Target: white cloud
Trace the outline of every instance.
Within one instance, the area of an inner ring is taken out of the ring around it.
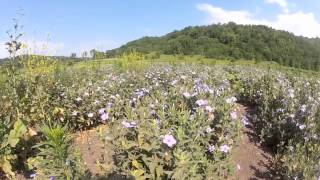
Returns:
[[[309,37],[320,37],[320,23],[315,17],[314,13],[307,13],[300,11],[292,13],[282,13],[278,14],[275,20],[269,20],[256,18],[253,14],[248,11],[243,10],[231,11],[227,10],[208,4],[198,4],[197,6],[198,10],[205,12],[209,15],[207,22],[208,24],[217,23],[223,23],[234,22],[240,24],[245,24],[266,25],[272,27],[279,30],[285,30],[294,33],[294,34]]]
[[[287,0],[266,0],[266,3],[272,4],[276,4],[280,6],[283,10],[285,13],[289,13],[288,4]]]

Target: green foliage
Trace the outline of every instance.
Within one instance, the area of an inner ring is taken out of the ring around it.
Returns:
[[[205,26],[188,27],[180,31],[175,31],[164,36],[160,37],[145,37],[141,39],[127,43],[127,44],[117,49],[108,51],[109,56],[115,56],[127,51],[130,49],[135,49],[140,52],[149,53],[157,51],[165,54],[176,55],[174,54],[195,55],[202,55],[208,58],[225,59],[233,59],[237,60],[242,59],[264,61],[274,61],[287,66],[315,70],[319,70],[320,56],[320,40],[294,36],[293,34],[283,31],[278,31],[268,27],[259,25],[237,25],[233,23],[229,23],[227,24],[221,24]]]
[[[131,50],[128,52],[123,53],[118,61],[114,62],[114,67],[122,71],[130,70],[142,70],[145,68],[145,64],[143,61],[145,58],[144,54],[141,53],[135,50]]]
[[[84,62],[75,62],[71,65],[41,57],[25,57],[18,60],[14,71],[0,92],[1,103],[0,110],[0,140],[6,144],[1,146],[0,155],[2,170],[11,177],[17,166],[26,163],[25,159],[29,158],[30,170],[35,170],[40,180],[52,176],[63,179],[77,179],[85,173],[79,155],[72,145],[72,141],[66,127],[70,128],[73,132],[105,124],[111,127],[117,168],[117,172],[138,178],[163,179],[214,179],[225,178],[233,174],[234,165],[229,161],[229,153],[223,153],[219,149],[223,144],[235,148],[239,135],[239,121],[232,121],[229,114],[236,108],[225,100],[235,95],[257,107],[256,117],[253,121],[263,141],[274,149],[284,170],[283,174],[290,178],[313,179],[319,176],[319,139],[314,136],[319,134],[319,89],[318,73],[287,68],[275,69],[280,67],[276,63],[262,62],[256,65],[252,62],[239,60],[233,62],[208,59],[203,56],[182,56],[185,66],[173,56],[162,55],[159,60],[163,62],[146,67],[153,63],[143,60],[143,54],[135,50],[124,54],[121,59]],[[163,141],[164,135],[172,135],[177,143],[170,148]],[[213,108],[213,112],[207,112],[205,107],[198,107],[196,100],[208,100],[208,106]],[[57,125],[45,126],[38,134],[39,126],[51,122]],[[212,152],[207,151],[209,146],[213,144],[216,149]],[[31,154],[25,151],[37,143]],[[226,38],[225,42],[233,43],[238,40]],[[301,111],[302,105],[306,105],[306,110]],[[213,129],[210,133],[205,132],[207,128]],[[294,92],[294,97],[290,96],[291,88]],[[27,154],[24,159],[20,154]],[[190,95],[183,95],[188,91]],[[108,118],[102,119],[105,114]],[[33,141],[28,139],[33,136]]]
[[[235,146],[233,139],[237,137],[239,125],[231,119],[229,114],[234,108],[233,104],[227,104],[226,99],[230,91],[225,91],[217,98],[205,90],[199,90],[199,94],[190,97],[180,92],[183,90],[191,93],[195,90],[192,87],[193,81],[205,74],[212,73],[212,70],[206,70],[197,76],[192,77],[192,75],[188,74],[188,69],[178,67],[168,72],[163,71],[163,69],[153,68],[147,73],[148,80],[141,74],[131,73],[135,80],[135,86],[139,87],[143,83],[144,87],[153,89],[145,95],[140,95],[147,92],[143,91],[138,93],[141,97],[135,100],[134,99],[132,104],[117,104],[121,102],[116,101],[114,106],[118,109],[111,108],[111,112],[115,112],[116,119],[112,120],[111,127],[115,149],[115,160],[117,169],[121,174],[138,179],[215,179],[230,174],[233,168],[228,165],[228,155],[218,150],[220,146],[224,145]],[[203,78],[203,82],[194,85],[200,89],[204,86],[214,87],[215,82],[221,82],[218,80],[223,72],[219,71],[211,79]],[[177,141],[172,148],[163,142],[165,137],[170,135]],[[161,77],[165,81],[161,86],[157,86],[153,80],[156,77]],[[208,149],[212,144],[217,148],[210,153]],[[205,106],[196,104],[204,101],[209,103]],[[175,81],[176,74],[180,74],[182,78]],[[227,88],[229,84],[222,84]],[[224,136],[228,133],[228,137]]]
[[[241,79],[243,91],[242,92],[243,98],[256,106],[256,116],[253,121],[256,129],[259,132],[263,142],[272,148],[279,158],[279,162],[283,165],[285,175],[289,178],[310,179],[314,179],[319,176],[319,169],[320,165],[319,161],[320,145],[319,132],[320,134],[319,117],[320,109],[318,104],[320,99],[318,93],[320,89],[320,84],[316,77],[305,78],[291,73],[285,74],[280,73],[270,70],[263,72],[245,72]]]
[[[14,175],[11,163],[14,159],[15,161],[16,156],[12,154],[12,152],[26,132],[26,127],[21,120],[17,120],[14,124],[12,128],[10,124],[9,123],[10,121],[8,116],[6,117],[2,117],[0,116],[2,118],[0,126],[0,140],[1,144],[0,149],[0,171],[2,171],[8,175],[8,176],[13,177]]]
[[[72,146],[72,142],[68,133],[67,128],[59,125],[55,125],[51,126],[45,125],[42,129],[43,136],[43,140],[34,147],[39,152],[35,158],[30,158],[28,161],[29,168],[36,171],[37,178],[42,179],[51,177],[55,177],[57,179],[64,179],[68,180],[73,179],[78,179],[84,175],[84,170],[83,165],[81,161],[80,154],[76,152]]]

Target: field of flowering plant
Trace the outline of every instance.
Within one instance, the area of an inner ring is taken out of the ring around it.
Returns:
[[[233,169],[233,166],[229,166],[227,159],[232,148],[236,143],[240,126],[236,112],[233,111],[236,98],[232,96],[231,88],[227,79],[221,79],[222,71],[214,71],[209,68],[204,68],[201,73],[197,68],[188,66],[175,68],[166,65],[166,67],[152,68],[143,74],[132,74],[134,81],[128,80],[135,85],[128,97],[124,100],[116,100],[112,103],[122,108],[117,110],[116,120],[111,122],[112,131],[115,148],[115,159],[118,171],[123,174],[132,176],[138,179],[159,179],[163,178],[176,179],[215,179],[218,177],[227,177]],[[123,88],[128,85],[123,81]]]
[[[261,70],[251,70],[247,69],[247,71],[236,71],[237,76],[242,88],[241,96],[248,102],[252,103],[256,107],[255,117],[252,121],[261,137],[262,141],[274,150],[278,156],[279,161],[282,165],[283,170],[286,177],[294,179],[314,179],[320,175],[320,119],[320,82],[318,76],[313,76],[297,75],[296,73]]]
[[[100,142],[112,144],[114,153],[113,158],[115,166],[112,173],[116,173],[128,178],[133,177],[137,179],[216,179],[233,177],[236,165],[231,160],[232,155],[238,144],[242,133],[241,129],[246,122],[242,122],[243,117],[236,111],[237,103],[250,104],[254,110],[254,115],[251,121],[264,144],[273,149],[283,176],[288,178],[315,179],[319,177],[320,131],[319,113],[320,93],[320,83],[315,76],[300,75],[290,70],[281,71],[263,68],[225,65],[179,65],[155,64],[142,68],[118,69],[118,65],[91,66],[88,62],[88,67],[67,66],[58,64],[52,73],[26,74],[15,75],[14,79],[5,84],[0,92],[2,102],[4,106],[0,106],[0,133],[4,135],[0,153],[0,173],[12,178],[17,171],[26,171],[31,173],[30,177],[38,178],[74,179],[88,177],[86,166],[77,150],[77,145],[72,143],[72,133],[104,125],[109,126],[110,133],[102,133],[109,140]],[[52,162],[50,166],[45,163]]]

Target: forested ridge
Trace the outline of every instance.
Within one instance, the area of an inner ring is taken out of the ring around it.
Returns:
[[[226,59],[241,59],[261,61],[274,61],[280,64],[288,66],[316,70],[320,69],[320,38],[309,38],[298,36],[288,32],[276,30],[266,26],[260,25],[238,25],[234,23],[217,24],[206,26],[200,26],[188,27],[179,31],[175,31],[160,37],[146,37],[127,43],[119,48],[107,51],[105,56],[112,57],[116,56],[126,51],[133,49],[145,53],[157,52],[172,55],[180,54],[187,55],[202,55],[209,58]]]

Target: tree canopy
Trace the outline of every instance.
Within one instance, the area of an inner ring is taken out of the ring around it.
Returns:
[[[320,64],[320,38],[309,38],[298,36],[288,32],[276,30],[266,26],[260,25],[238,25],[232,22],[227,24],[217,24],[206,26],[202,26],[188,27],[179,31],[175,31],[161,37],[145,37],[128,43],[118,48],[106,52],[107,57],[117,56],[129,50],[135,49],[140,52],[145,53],[159,52],[164,54],[173,55],[177,54],[192,55],[202,55],[209,58],[230,59],[241,59],[265,61],[274,61],[284,65],[308,69],[319,70]]]

